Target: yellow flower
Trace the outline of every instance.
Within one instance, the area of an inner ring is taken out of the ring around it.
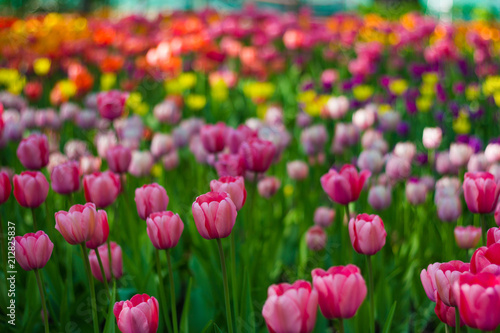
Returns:
[[[364,101],[371,97],[374,91],[373,87],[366,85],[359,85],[353,88],[353,94],[356,100],[357,99],[359,101]]]
[[[161,164],[159,163],[155,163],[157,164],[154,164],[151,170],[151,172],[152,176],[157,178],[161,177],[163,172],[163,168]]]
[[[42,76],[46,75],[49,71],[51,66],[51,62],[50,59],[46,58],[37,58],[33,63],[33,67],[34,71],[38,76]]]
[[[300,103],[309,104],[313,102],[316,97],[316,92],[313,90],[308,90],[301,92],[300,92],[297,97],[297,98]]]
[[[416,99],[416,105],[417,109],[421,112],[428,112],[432,106],[433,105],[433,101],[432,99],[425,96],[423,96]]]
[[[472,101],[476,100],[478,99],[480,95],[480,91],[478,86],[476,85],[471,84],[466,87],[465,94],[467,100]]]
[[[103,73],[100,79],[101,90],[106,91],[112,89],[116,83],[117,78],[115,73]]]
[[[15,95],[19,95],[22,91],[26,82],[26,78],[24,77],[22,77],[18,79],[18,80],[10,82],[8,85],[8,88],[7,88],[9,92]]]
[[[186,73],[181,73],[178,78],[177,80],[181,90],[185,90],[193,88],[196,84],[197,80],[196,74],[192,73],[193,72],[190,72]]]
[[[398,80],[394,80],[389,84],[389,88],[392,93],[397,96],[399,96],[403,94],[408,88],[408,84],[406,80],[400,79],[396,79]]]
[[[430,98],[435,95],[435,87],[437,87],[433,84],[423,83],[420,88],[419,90],[422,96],[426,96],[426,97]]]
[[[228,97],[229,92],[227,86],[223,80],[220,80],[211,86],[211,95],[214,100],[219,101],[225,101]]]
[[[14,69],[2,68],[4,69],[0,69],[0,83],[1,83],[5,85],[9,85],[15,82],[21,78],[21,77],[18,71]]]
[[[461,112],[458,117],[454,120],[452,126],[454,131],[458,134],[468,134],[470,131],[471,125],[468,116],[465,112]]]
[[[147,114],[149,110],[149,108],[148,104],[142,101],[142,95],[138,92],[131,92],[126,102],[126,106],[136,114],[143,116]]]
[[[269,82],[251,82],[244,85],[243,90],[244,94],[248,97],[252,99],[266,99],[270,97],[274,94],[275,88],[274,84],[273,84]]]
[[[196,111],[204,108],[206,104],[206,98],[204,95],[190,94],[185,99],[186,105],[191,109]]]
[[[267,104],[258,104],[257,107],[257,117],[261,119],[264,119],[266,114],[269,107]]]
[[[488,76],[484,82],[482,86],[483,90],[483,92],[486,96],[490,96],[494,94],[495,92],[500,90],[500,76]]]
[[[388,104],[381,104],[378,109],[378,114],[381,115],[392,110],[392,107]]]
[[[180,94],[182,91],[181,87],[176,79],[169,79],[164,82],[164,86],[167,93],[168,94]]]
[[[493,95],[495,103],[499,108],[500,106],[500,91],[498,92],[497,92]]]
[[[438,82],[438,77],[437,73],[433,72],[427,72],[422,75],[422,79],[424,83],[434,85]]]
[[[285,196],[288,197],[292,196],[294,192],[294,188],[293,185],[289,184],[287,185],[285,185],[283,189],[284,193]]]
[[[61,92],[64,96],[68,98],[72,97],[76,94],[77,90],[77,87],[73,81],[69,80],[62,80],[56,85],[58,85]]]

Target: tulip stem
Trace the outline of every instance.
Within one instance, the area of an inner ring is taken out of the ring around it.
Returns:
[[[375,327],[374,306],[375,308],[374,301],[374,291],[373,274],[371,258],[370,254],[366,256],[367,260],[368,267],[369,281],[369,287],[370,307],[370,332],[374,333],[375,331]]]
[[[220,238],[217,238],[217,241],[219,252],[221,263],[221,268],[223,277],[224,289],[225,299],[226,313],[228,329],[229,333],[233,333],[233,330],[231,313],[229,297],[229,291],[228,284],[227,273],[224,254],[223,252],[222,243]]]
[[[103,278],[103,283],[105,287],[107,296],[109,301],[111,301],[111,296],[109,290],[108,284],[103,265],[100,255],[99,250],[97,249],[95,249],[96,256],[98,261],[101,272],[102,280]],[[112,267],[111,264],[109,265],[110,271],[112,271]]]
[[[97,314],[97,309],[95,292],[93,278],[91,273],[89,260],[85,247],[85,243],[81,243],[80,246],[81,246],[82,254],[83,259],[88,280],[89,280],[90,293],[91,297],[91,303],[93,323],[94,333],[98,333],[99,331],[99,326]]]
[[[31,208],[31,209],[33,224],[35,232],[38,231],[37,223],[36,221],[36,217],[35,208]]]
[[[458,333],[460,332],[460,316],[458,307],[459,306],[455,307],[455,332]]]
[[[450,332],[450,328],[448,324],[445,324],[445,333],[450,333],[449,330]]]
[[[344,333],[344,327],[343,318],[339,318],[339,329],[340,333]]]
[[[237,293],[238,287],[237,289],[236,267],[236,260],[235,255],[236,251],[235,242],[235,238],[234,233],[231,233],[230,237],[231,245],[230,250],[231,264],[232,296],[234,315],[237,317],[239,313],[237,305],[238,305]]]
[[[41,280],[39,270],[35,268],[35,273],[38,286],[40,294],[43,312],[44,321],[45,333],[49,333],[48,313],[47,310],[45,299],[44,291]]]
[[[113,267],[112,260],[111,248],[109,236],[106,241],[107,245],[108,259],[109,263],[109,267]],[[114,274],[112,269],[110,269],[110,272],[112,281],[116,281],[115,280]]]
[[[483,246],[486,246],[487,242],[486,240],[487,230],[485,215],[484,214],[480,214],[481,226],[482,232],[481,234],[482,238],[482,242]]]
[[[169,329],[168,330],[170,333],[171,329],[171,324],[168,315],[167,307],[165,303],[166,303],[166,296],[164,288],[162,275],[160,263],[160,259],[159,250],[155,248],[155,252],[157,271],[158,279],[159,283],[160,301],[163,314],[164,318],[165,324]]]
[[[172,314],[171,312],[174,333],[177,333],[178,331],[177,315],[176,304],[175,289],[173,271],[171,262],[171,258],[170,249],[166,249],[167,256],[167,260],[169,273],[170,287],[171,308]]]

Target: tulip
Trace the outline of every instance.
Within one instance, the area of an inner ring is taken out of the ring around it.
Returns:
[[[111,280],[112,276],[118,280],[123,274],[123,270],[122,249],[118,244],[114,242],[110,242],[111,250],[111,269],[109,258],[108,245],[106,244],[97,247],[97,250],[101,259],[104,272],[107,282]],[[88,256],[90,264],[91,271],[93,276],[102,283],[104,281],[102,275],[97,256],[96,252],[93,248],[90,252]]]
[[[108,151],[118,144],[118,140],[115,132],[111,130],[110,131],[99,133],[97,133],[94,139],[95,146],[97,149],[98,156],[102,158],[106,158]]]
[[[500,317],[498,310],[500,307],[500,277],[490,273],[480,273],[475,275],[470,273],[464,273],[459,277],[458,281],[454,284],[453,289],[458,305],[460,316],[465,324],[470,327],[479,329],[485,331],[491,331],[496,329],[500,324]]]
[[[500,243],[495,243],[488,247],[483,246],[477,249],[474,253],[471,259],[470,264],[470,272],[475,274],[483,272],[488,272],[496,274],[500,274]]]
[[[426,292],[427,296],[432,302],[436,302],[437,287],[436,278],[436,273],[442,263],[436,262],[436,263],[428,265],[427,269],[422,269],[420,276],[423,287],[425,292]]]
[[[224,149],[225,145],[226,137],[226,126],[222,121],[214,125],[208,124],[202,126],[200,130],[200,135],[201,141],[205,150],[210,153],[216,153],[220,152]]]
[[[169,198],[165,189],[161,186],[156,183],[151,184],[147,184],[135,190],[135,200],[139,217],[144,220],[152,213],[164,211],[167,209]]]
[[[319,154],[319,153],[323,152],[325,143],[326,143],[328,136],[326,129],[324,125],[316,125],[305,128],[302,132],[300,137],[300,141],[302,145],[303,149],[306,154],[310,156]]]
[[[294,180],[303,180],[307,178],[309,174],[309,169],[308,164],[302,161],[293,161],[287,163],[287,172],[289,177]]]
[[[472,173],[477,172],[484,172],[488,170],[490,165],[490,164],[483,153],[479,153],[471,156],[467,164],[467,171]]]
[[[391,205],[392,199],[391,193],[391,189],[392,188],[380,185],[377,185],[370,188],[368,195],[368,203],[376,210],[383,210],[387,208]]]
[[[273,143],[269,141],[256,138],[251,139],[242,143],[240,147],[239,153],[244,159],[246,168],[252,172],[261,173],[265,172],[270,166],[274,158],[276,151],[276,147]]]
[[[13,179],[14,189],[14,196],[21,206],[29,208],[35,208],[40,206],[46,199],[49,189],[49,183],[43,174],[38,171],[25,171],[19,175],[15,175]]]
[[[228,176],[236,177],[237,176],[244,176],[246,168],[245,162],[242,156],[238,154],[234,155],[230,154],[220,154],[216,162],[215,161],[215,166],[217,173],[219,177]]]
[[[210,183],[210,188],[212,192],[226,192],[229,196],[235,205],[236,209],[239,211],[245,203],[247,194],[243,177],[235,177],[225,176],[227,177],[222,177],[218,180],[212,180]]]
[[[154,163],[153,155],[148,151],[133,151],[131,161],[128,170],[129,173],[137,177],[143,177],[149,175],[151,171],[152,167]]]
[[[1,170],[0,175],[0,204],[4,203],[9,199],[12,188],[12,187],[9,176],[8,176],[7,172]]]
[[[233,154],[238,154],[241,144],[252,137],[256,137],[256,133],[246,125],[240,125],[237,129],[227,128],[226,141],[225,143],[232,155]]]
[[[315,325],[318,302],[318,292],[314,289],[312,289],[310,283],[301,279],[292,284],[284,283],[273,285],[268,288],[268,297],[264,305],[262,312],[263,317],[270,332],[279,333],[308,333],[312,331]]]
[[[451,222],[455,221],[460,217],[462,210],[462,206],[460,198],[455,195],[450,196],[445,196],[441,198],[436,197],[437,201],[437,206],[438,216],[442,222]]]
[[[362,152],[359,156],[357,162],[357,166],[362,170],[368,170],[372,173],[379,173],[382,169],[384,165],[384,160],[382,154],[377,150],[373,149],[369,149]]]
[[[235,223],[237,214],[236,207],[226,192],[210,192],[196,198],[192,205],[192,212],[197,229],[201,236],[206,239],[214,239],[224,238],[229,236]]]
[[[393,156],[388,159],[386,166],[386,174],[392,179],[397,180],[401,180],[406,178],[410,176],[411,170],[411,161],[397,156]]]
[[[118,327],[122,332],[131,333],[156,333],[158,328],[159,316],[159,308],[157,299],[144,294],[137,294],[129,300],[125,301],[116,302],[113,309],[113,312],[116,318]]]
[[[17,261],[21,267],[26,271],[43,268],[51,257],[54,245],[51,241],[46,233],[40,230],[35,233],[28,233],[23,236],[16,236],[13,244],[15,248],[13,252]]]
[[[406,190],[405,188],[406,197],[409,203],[413,205],[418,205],[424,203],[426,199],[427,195],[427,188],[425,184],[421,182],[417,179],[410,179],[406,184]]]
[[[458,260],[454,260],[447,263],[442,263],[436,271],[435,274],[436,288],[439,296],[443,303],[451,307],[457,307],[457,300],[455,299],[451,289],[453,285],[458,279],[461,274],[469,271],[469,263],[464,263]]]
[[[88,175],[99,171],[101,167],[102,162],[101,158],[92,156],[88,155],[90,156],[85,156],[81,157],[79,161],[80,173],[82,175]]]
[[[475,248],[481,238],[481,228],[470,226],[464,227],[460,226],[456,226],[454,230],[455,239],[458,246],[463,249],[468,249]],[[488,234],[489,236],[489,231]]]
[[[21,141],[18,147],[16,152],[17,156],[21,163],[25,168],[34,170],[38,170],[44,167],[48,164],[49,160],[49,144],[46,135],[34,133],[29,136]]]
[[[68,212],[62,211],[55,213],[56,227],[55,227],[61,234],[68,243],[73,245],[88,241],[93,237],[96,225],[97,215],[95,204],[91,203],[87,203],[83,206],[78,204],[71,207]]]
[[[323,189],[328,195],[332,201],[344,205],[357,200],[364,185],[366,180],[370,177],[371,173],[367,169],[358,174],[355,167],[351,165],[344,165],[339,173],[333,169],[332,169],[326,174],[321,177],[321,184]]]
[[[387,233],[386,233],[382,219],[376,215],[361,214],[356,217],[351,219],[349,223],[349,233],[352,245],[356,252],[370,256],[376,253],[385,245]]]
[[[121,184],[120,177],[116,174],[110,171],[106,171],[104,172],[95,172],[89,175],[84,176],[83,181],[85,198],[87,202],[93,202],[97,207],[104,208],[112,204],[116,199],[121,190]]]
[[[313,220],[315,224],[324,228],[326,228],[330,226],[333,222],[335,217],[335,210],[327,207],[317,207],[315,211]]]
[[[422,141],[425,148],[430,150],[435,149],[436,149],[440,146],[442,139],[442,132],[441,128],[437,127],[433,128],[429,127],[425,127],[423,131],[423,139]]]
[[[264,197],[265,198],[269,198],[275,195],[281,186],[281,182],[278,178],[271,176],[270,177],[266,177],[262,179],[258,182],[257,188],[260,196]]]
[[[463,188],[465,200],[469,209],[473,213],[488,214],[494,210],[497,203],[500,192],[500,187],[495,180],[493,175],[487,172],[483,172],[473,173],[467,172],[464,179]]]
[[[487,247],[489,247],[494,244],[500,242],[500,228],[496,228],[496,227],[494,228],[490,228],[487,233]]]
[[[366,283],[361,274],[360,269],[356,266],[350,265],[343,266],[332,267],[326,271],[318,268],[312,271],[313,284],[314,288],[318,293],[318,301],[320,309],[324,317],[328,319],[341,318],[346,319],[354,316],[366,297],[367,291]]]
[[[120,174],[127,172],[131,162],[132,158],[132,153],[129,147],[120,145],[116,145],[106,150],[106,158],[108,165],[109,169],[113,172]]]
[[[450,146],[449,157],[452,165],[456,166],[457,167],[462,167],[466,165],[473,153],[473,149],[467,144],[463,143],[452,143]]]
[[[323,228],[319,226],[316,225],[309,228],[306,233],[306,243],[309,249],[313,251],[319,251],[325,248],[327,240],[327,236]]]
[[[150,148],[151,152],[156,159],[158,159],[164,155],[169,153],[170,152],[174,149],[174,143],[173,139],[170,135],[161,133],[155,133],[151,142],[151,146]]]
[[[394,156],[398,157],[403,158],[411,162],[414,158],[416,154],[416,147],[414,143],[408,142],[399,142],[395,145],[394,150]]]
[[[123,113],[126,101],[128,97],[128,93],[123,92],[115,90],[110,90],[112,91],[100,92],[97,96],[97,102],[98,110],[102,118],[110,120],[113,120],[120,117]]]
[[[495,163],[500,161],[500,143],[491,143],[486,146],[486,148],[484,152],[485,156],[489,163]]]
[[[95,229],[93,234],[90,240],[86,242],[86,247],[90,249],[95,249],[103,244],[107,241],[109,233],[109,228],[108,219],[106,211],[102,210],[97,210]]]
[[[454,307],[450,307],[443,303],[440,298],[439,294],[436,294],[436,303],[435,312],[438,318],[444,323],[452,327],[456,327],[456,314],[455,309]],[[460,326],[463,326],[463,322],[461,318],[460,319]]]
[[[169,211],[164,212],[159,212],[150,214],[146,221],[147,225],[147,233],[155,248],[160,249],[168,249],[176,246],[184,229],[184,225],[179,216],[179,215]]]
[[[498,226],[500,226],[500,203],[498,203],[495,210],[494,217],[495,221]]]
[[[50,175],[51,181],[51,185],[54,192],[61,194],[69,194],[78,191],[80,188],[80,172],[78,163],[74,161],[69,161],[58,165],[54,167]]]

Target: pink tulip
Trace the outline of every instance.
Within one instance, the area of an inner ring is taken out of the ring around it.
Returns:
[[[452,143],[450,146],[449,157],[451,164],[456,167],[460,167],[465,166],[468,162],[473,153],[473,149],[468,144],[462,143]]]
[[[384,164],[384,160],[381,152],[377,151],[379,150],[372,149],[362,151],[360,154],[357,161],[357,165],[360,169],[364,170],[368,170],[372,173],[380,173],[383,168]]]
[[[485,331],[491,331],[496,329],[500,324],[500,317],[499,313],[500,305],[500,277],[490,273],[480,273],[475,275],[470,273],[464,273],[453,286],[453,290],[457,301],[460,315],[465,325]]]
[[[240,125],[237,129],[227,128],[226,139],[226,145],[231,153],[232,154],[238,154],[241,144],[252,137],[256,137],[256,132],[248,127],[247,125]]]
[[[400,157],[395,156],[391,156],[388,160],[386,164],[386,174],[392,179],[397,180],[401,180],[409,177],[411,173],[411,161]]]
[[[164,211],[167,209],[169,198],[165,189],[161,186],[156,183],[151,184],[147,184],[135,190],[135,200],[139,217],[144,220],[152,213]]]
[[[99,171],[101,167],[102,162],[101,158],[92,156],[88,155],[90,156],[85,156],[81,157],[79,161],[80,173],[82,175],[88,175]]]
[[[264,178],[259,181],[257,186],[260,197],[261,196],[265,198],[269,198],[275,195],[281,186],[281,181],[276,177],[270,176]]]
[[[208,124],[202,126],[200,130],[200,135],[201,141],[205,150],[210,153],[216,153],[220,152],[224,149],[225,145],[226,137],[226,126],[222,121],[214,125]]]
[[[403,158],[411,162],[414,158],[416,154],[416,147],[414,143],[410,142],[398,142],[395,146],[393,151],[394,155],[398,157]]]
[[[500,242],[500,228],[493,227],[495,228],[490,228],[487,233],[487,247],[489,247],[494,244]]]
[[[428,297],[432,302],[436,302],[437,287],[436,278],[436,271],[440,268],[441,263],[437,262],[436,263],[428,265],[427,269],[422,269],[420,276],[423,287]]]
[[[177,150],[173,148],[173,150],[163,156],[161,160],[162,160],[164,168],[168,171],[171,170],[176,169],[179,164],[179,155]]]
[[[171,135],[157,132],[159,133],[155,133],[152,139],[150,149],[153,156],[157,159],[171,152],[174,148],[174,142],[172,137]]]
[[[312,271],[313,283],[314,288],[318,293],[319,306],[322,313],[327,319],[342,318],[346,319],[354,316],[366,297],[367,291],[366,284],[361,274],[360,269],[356,266],[350,265],[332,267],[326,271],[318,268]]]
[[[90,240],[86,242],[86,247],[90,249],[95,249],[100,246],[106,242],[109,234],[109,228],[108,219],[106,211],[102,210],[98,210],[96,217],[96,223],[94,232]]]
[[[308,333],[312,331],[315,325],[318,302],[318,294],[316,290],[311,288],[310,282],[299,280],[292,284],[284,283],[273,285],[268,288],[268,297],[263,308],[262,313],[269,331],[275,333]]]
[[[226,192],[229,196],[235,205],[237,210],[239,211],[245,203],[247,194],[243,177],[235,177],[225,176],[227,177],[222,177],[218,180],[212,180],[210,183],[210,188],[212,192]]]
[[[333,169],[332,169],[326,174],[321,177],[321,184],[323,189],[328,195],[332,201],[344,205],[357,200],[366,181],[370,177],[371,171],[365,170],[358,174],[358,173],[355,167],[351,165],[344,165],[341,169],[339,173]]]
[[[436,303],[435,312],[438,318],[444,323],[452,327],[456,327],[456,316],[455,309],[456,308],[447,306],[446,304],[442,302],[439,296],[440,295],[436,293]],[[463,326],[463,322],[461,318],[460,319],[460,326]]]
[[[470,272],[474,274],[485,272],[490,272],[496,274],[500,274],[500,243],[495,243],[488,247],[483,246],[477,249],[474,253],[471,259],[470,264]]]
[[[114,278],[119,279],[123,274],[123,270],[122,249],[118,244],[114,242],[110,242],[111,250],[111,260],[112,266],[110,271],[109,253],[107,244],[102,245],[97,248],[101,259],[106,279],[109,283],[112,277],[111,272],[112,271]],[[97,257],[96,253],[93,248],[88,255],[91,269],[92,275],[101,282],[103,282],[102,274]]]
[[[484,152],[485,156],[489,163],[495,163],[499,161],[500,161],[500,144],[498,143],[491,143],[486,146],[486,148]]]
[[[455,195],[445,196],[440,198],[436,196],[437,202],[437,206],[438,216],[442,222],[452,222],[457,220],[460,216],[462,212],[462,206],[461,201],[459,197]]]
[[[46,199],[49,189],[49,183],[43,174],[38,171],[25,171],[19,175],[15,175],[13,179],[14,189],[14,196],[21,206],[29,208],[35,208],[40,206]]]
[[[297,180],[302,180],[306,179],[309,175],[309,167],[307,163],[302,161],[296,160],[298,161],[292,161],[287,163],[287,173],[290,178],[290,179]]]
[[[427,195],[427,188],[425,184],[421,182],[417,179],[411,179],[407,181],[405,191],[406,197],[409,203],[413,205],[417,205],[425,203]]]
[[[383,210],[389,207],[392,201],[391,188],[381,185],[377,185],[370,188],[368,195],[368,203],[376,210]]]
[[[153,213],[146,219],[147,227],[147,233],[155,248],[160,249],[168,249],[176,246],[180,238],[184,228],[184,225],[179,216],[179,215],[169,211]]]
[[[115,145],[107,150],[106,154],[106,158],[108,165],[109,169],[113,172],[120,174],[127,172],[131,162],[132,158],[132,154],[130,148],[120,145]]]
[[[112,91],[100,92],[97,96],[97,102],[98,110],[102,118],[110,120],[113,120],[120,117],[123,113],[126,101],[128,97],[128,93],[126,93],[116,90],[110,90]]]
[[[237,213],[235,205],[226,192],[209,192],[196,198],[196,200],[192,205],[192,211],[195,223],[199,233],[204,239],[224,238],[229,236],[235,224]]]
[[[433,128],[429,127],[425,127],[423,131],[423,144],[426,149],[436,149],[440,146],[442,139],[442,132],[441,128],[437,127]]]
[[[274,158],[276,151],[276,146],[270,141],[255,138],[249,140],[242,143],[240,147],[239,153],[244,159],[246,168],[252,172],[261,173],[265,172],[270,166]]]
[[[311,226],[307,231],[305,236],[306,238],[306,243],[309,249],[313,251],[319,251],[324,249],[326,245],[327,240],[327,236],[323,228],[319,226]]]
[[[13,243],[15,249],[13,252],[17,261],[21,267],[26,271],[43,268],[51,257],[52,252],[54,245],[51,241],[46,233],[41,230],[35,233],[28,233],[23,236],[15,236]]]
[[[315,211],[313,220],[315,224],[324,228],[326,228],[330,226],[333,222],[335,218],[335,210],[327,207],[317,207]]]
[[[54,167],[50,175],[51,181],[51,185],[54,192],[61,194],[69,194],[78,191],[80,188],[80,172],[78,163],[74,161],[69,161],[58,165]]]
[[[500,203],[498,203],[495,210],[494,215],[495,222],[499,227],[500,225]]]
[[[440,298],[447,306],[453,307],[457,307],[457,302],[455,299],[451,289],[453,285],[458,279],[461,274],[469,271],[469,263],[464,263],[461,261],[455,260],[447,263],[442,263],[436,271],[435,273],[436,285],[437,291]]]
[[[387,232],[386,233],[382,219],[376,215],[361,214],[356,217],[351,219],[349,223],[349,233],[352,245],[356,252],[367,255],[372,255],[376,253],[385,245]]]
[[[121,181],[118,175],[110,171],[103,172],[97,172],[84,176],[83,181],[85,198],[87,202],[91,202],[95,203],[97,207],[104,208],[112,204],[118,196],[121,190]]]
[[[147,176],[150,174],[152,167],[154,163],[153,155],[148,151],[136,151],[138,150],[132,152],[132,158],[128,170],[129,173],[136,177],[142,177]]]
[[[237,176],[244,176],[246,169],[245,162],[242,156],[238,154],[234,155],[230,154],[220,154],[216,162],[215,161],[215,166],[217,173],[219,177],[228,176],[236,177]]]
[[[12,188],[12,187],[9,176],[8,176],[7,172],[1,170],[0,175],[0,204],[4,203],[9,199]]]
[[[485,172],[472,173],[466,172],[464,179],[463,188],[465,200],[469,209],[473,213],[488,214],[494,210],[497,203],[500,192],[500,187],[495,180],[492,174]]]
[[[68,212],[62,211],[55,213],[56,227],[55,227],[61,234],[68,243],[74,245],[91,240],[95,230],[98,216],[97,215],[95,204],[91,203],[87,203],[83,206],[78,204],[71,207]]]
[[[144,294],[137,294],[128,301],[121,301],[114,304],[113,312],[116,318],[118,326],[121,332],[132,333],[156,333],[158,328],[159,314],[159,308],[157,299]]]
[[[481,228],[472,226],[463,227],[458,225],[454,230],[455,239],[458,246],[463,249],[468,249],[475,248],[481,238]]]
[[[23,166],[27,169],[38,170],[44,167],[48,164],[49,160],[49,145],[48,140],[46,136],[42,134],[34,133],[29,136],[21,141],[17,149],[17,156]]]

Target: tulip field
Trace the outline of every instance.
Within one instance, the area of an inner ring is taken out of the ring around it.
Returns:
[[[48,13],[19,18],[0,16],[0,213],[1,231],[0,332],[122,332],[126,333],[233,332],[307,333],[312,332],[500,332],[500,23],[494,20],[446,21],[414,12],[389,19],[376,14],[340,13],[318,18],[307,7],[287,14],[249,5],[236,12],[220,12],[210,9],[168,12],[145,16],[98,12],[91,15]]]

